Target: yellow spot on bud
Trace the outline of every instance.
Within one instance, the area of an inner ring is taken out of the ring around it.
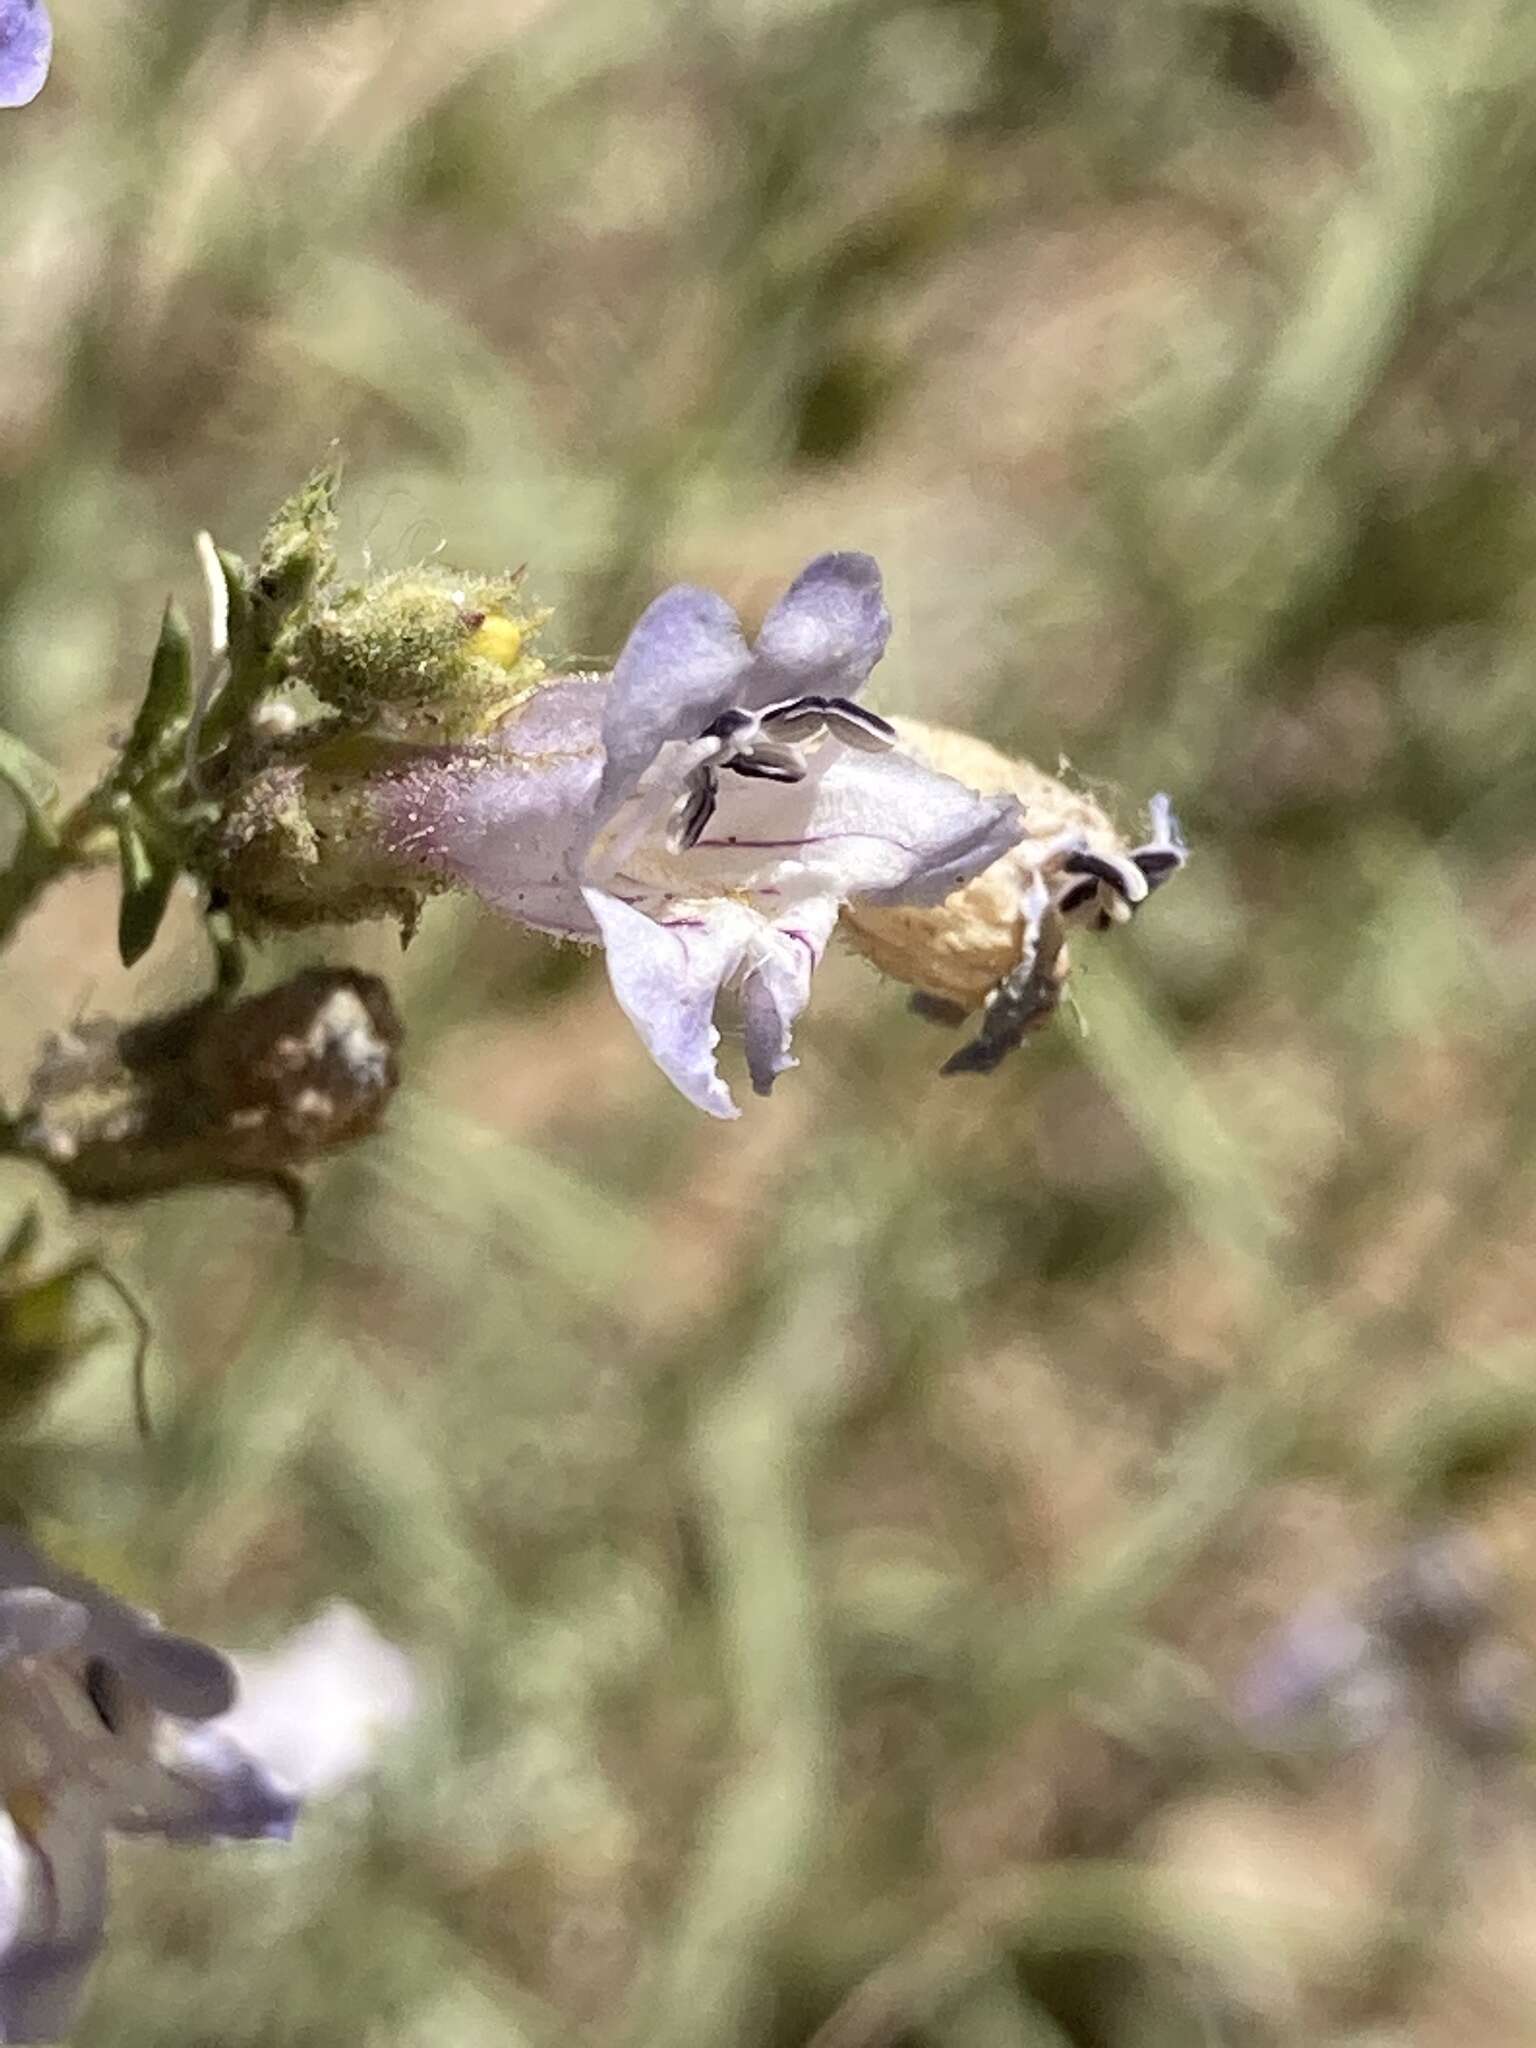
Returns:
[[[467,649],[473,655],[510,671],[519,661],[524,646],[525,634],[523,623],[497,612],[486,614],[467,642]]]

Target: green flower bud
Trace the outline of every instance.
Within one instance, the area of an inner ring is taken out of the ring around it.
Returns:
[[[550,614],[526,602],[517,578],[477,579],[426,566],[342,591],[313,612],[295,642],[290,668],[352,729],[426,742],[469,739],[483,734],[539,683],[546,670],[531,644]]]

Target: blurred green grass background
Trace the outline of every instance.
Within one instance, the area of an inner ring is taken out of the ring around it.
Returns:
[[[1276,1776],[1231,1726],[1232,1680],[1271,1621],[1454,1516],[1497,1558],[1502,1629],[1531,1639],[1532,968],[1536,474],[1536,18],[1522,5],[901,0],[58,0],[55,75],[35,107],[0,123],[0,718],[83,788],[131,717],[167,588],[196,603],[195,530],[246,549],[279,499],[337,445],[350,561],[528,567],[562,653],[606,659],[648,596],[686,575],[754,613],[821,547],[875,552],[898,624],[875,698],[1092,777],[1127,820],[1156,787],[1174,792],[1196,859],[1132,930],[1079,946],[1078,1010],[985,1083],[936,1077],[948,1044],[857,961],[829,961],[779,1095],[717,1128],[670,1094],[587,962],[441,902],[404,958],[378,930],[283,943],[261,965],[347,957],[389,974],[407,1022],[407,1081],[384,1134],[323,1172],[302,1238],[274,1202],[233,1190],[71,1218],[37,1175],[7,1168],[0,1200],[46,1200],[53,1243],[100,1246],[152,1309],[157,1441],[130,1432],[123,1340],[101,1341],[41,1426],[0,1452],[6,1493],[101,1545],[178,1624],[255,1645],[333,1593],[355,1599],[422,1657],[435,1703],[376,1796],[314,1812],[291,1851],[119,1850],[113,1940],[80,2039],[95,2044],[802,2046],[842,2008],[844,2048],[1536,2039],[1536,1863],[1524,1762],[1447,1760],[1443,1729]],[[0,1092],[14,1099],[48,1028],[182,1001],[208,974],[191,903],[132,977],[115,964],[115,886],[103,875],[62,886],[22,930],[0,977]],[[1453,1783],[1454,1825],[1411,1794]]]

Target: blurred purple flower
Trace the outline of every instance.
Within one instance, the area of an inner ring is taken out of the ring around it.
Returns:
[[[1329,1595],[1309,1599],[1265,1638],[1239,1680],[1235,1704],[1240,1718],[1260,1739],[1285,1741],[1319,1719],[1336,1725],[1349,1743],[1376,1737],[1403,1709],[1406,1689],[1384,1642],[1356,1609]]]
[[[52,52],[52,25],[43,0],[0,0],[0,107],[18,107],[28,104],[40,93],[48,75]]]
[[[659,595],[635,625],[610,678],[574,674],[543,685],[484,743],[417,754],[379,792],[384,847],[540,931],[604,946],[613,990],[655,1060],[692,1103],[721,1118],[738,1114],[715,1063],[717,998],[728,989],[739,999],[748,1069],[759,1094],[793,1064],[789,1040],[844,902],[936,904],[1025,837],[1023,814],[1012,795],[982,796],[902,751],[893,728],[855,702],[891,630],[876,563],[863,553],[832,553],[813,559],[772,609],[750,648],[733,611],[713,592],[681,584]]]
[[[1284,1747],[1322,1728],[1349,1746],[1366,1745],[1406,1722],[1432,1720],[1469,1751],[1505,1748],[1518,1739],[1528,1717],[1529,1661],[1500,1631],[1492,1602],[1494,1583],[1490,1567],[1475,1544],[1457,1532],[1444,1531],[1412,1541],[1350,1601],[1326,1594],[1310,1598],[1265,1638],[1240,1679],[1234,1704],[1240,1717],[1259,1741]]]
[[[0,2038],[7,2042],[51,2042],[70,2032],[106,1927],[108,1833],[156,1834],[178,1840],[289,1838],[306,1792],[334,1785],[363,1759],[354,1733],[344,1746],[347,1768],[277,1775],[286,1753],[275,1732],[274,1701],[308,1726],[310,1751],[330,1759],[339,1718],[355,1732],[363,1717],[400,1719],[410,1702],[395,1669],[381,1709],[377,1693],[379,1654],[366,1652],[354,1624],[341,1641],[302,1630],[289,1649],[258,1665],[258,1701],[237,1704],[237,1670],[220,1651],[162,1630],[153,1618],[112,1598],[88,1579],[60,1570],[21,1536],[0,1531],[0,1795],[9,1823],[0,1825]],[[339,1656],[356,1667],[317,1684],[321,1666]]]

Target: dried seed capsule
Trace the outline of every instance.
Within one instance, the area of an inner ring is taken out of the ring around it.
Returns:
[[[353,970],[317,968],[230,1006],[212,1000],[125,1027],[109,1019],[90,1020],[48,1046],[13,1132],[16,1149],[48,1165],[70,1194],[95,1201],[132,1200],[194,1184],[251,1182],[273,1186],[297,1202],[296,1168],[375,1129],[397,1083],[400,1028],[385,984]]]

